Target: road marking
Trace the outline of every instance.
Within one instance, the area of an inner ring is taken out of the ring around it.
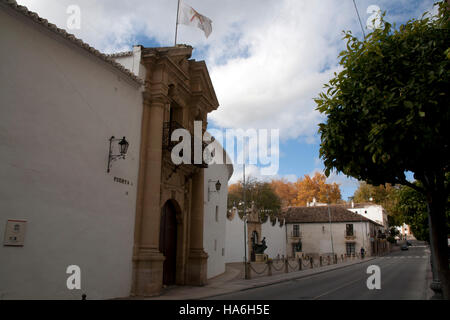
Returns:
[[[363,281],[363,283],[366,279],[366,277],[363,277],[347,283],[343,285],[328,291],[313,298],[311,299],[313,300],[317,300],[322,297],[350,285],[359,281]],[[394,266],[394,268],[397,264],[394,262],[390,263],[388,263],[384,266],[381,268],[387,268],[385,267]],[[299,279],[296,281],[302,280],[304,279]]]
[[[339,287],[335,288],[320,295],[313,298],[312,300],[317,300],[323,296],[327,295],[338,290],[350,285],[356,282],[360,281],[364,281],[365,278],[360,278],[345,284]]]

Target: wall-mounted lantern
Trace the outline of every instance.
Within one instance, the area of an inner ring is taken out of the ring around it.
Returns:
[[[215,192],[219,192],[221,188],[221,185],[220,180],[215,181],[210,179],[209,181],[208,179],[208,200],[209,202],[210,194],[210,193]],[[216,182],[215,185],[215,190],[210,190],[209,185],[210,182]]]
[[[125,159],[125,156],[127,152],[129,145],[124,136],[123,139],[117,139],[113,136],[108,140],[110,141],[109,148],[108,164],[107,169],[107,171],[109,174],[112,162],[118,159]],[[112,154],[112,143],[114,142],[118,142],[120,154],[115,154],[117,155]]]

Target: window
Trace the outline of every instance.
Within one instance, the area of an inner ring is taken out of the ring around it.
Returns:
[[[346,236],[352,236],[354,235],[353,228],[353,224],[346,224]]]
[[[351,256],[355,254],[355,243],[352,242],[352,243],[347,242],[346,245],[346,252],[347,256]]]
[[[294,224],[293,227],[293,237],[299,237],[300,235],[299,225],[298,224]]]
[[[219,220],[219,208],[217,205],[215,208],[215,221],[218,222]]]

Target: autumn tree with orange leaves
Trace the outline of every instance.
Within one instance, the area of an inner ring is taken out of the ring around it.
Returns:
[[[297,195],[294,203],[298,206],[306,206],[307,202],[311,202],[315,198],[317,202],[326,203],[338,203],[341,198],[341,194],[340,189],[338,184],[334,183],[330,184],[326,182],[326,175],[316,172],[312,179],[309,175],[305,175],[303,179],[299,179],[296,183]]]
[[[289,182],[285,179],[280,179],[282,180],[272,180],[271,182],[271,186],[275,192],[281,200],[282,207],[294,206],[296,205],[297,189],[295,183]]]
[[[341,199],[341,192],[338,184],[334,183],[326,183],[326,178],[324,174],[317,173],[312,177],[306,175],[302,178],[297,180],[297,182],[289,182],[285,179],[276,180],[272,180],[269,185],[278,198],[281,200],[281,207],[296,206],[305,206],[315,198],[317,202],[328,203],[338,203]],[[238,202],[242,193],[242,185],[238,183],[229,186],[229,195],[228,199],[229,205]],[[247,200],[251,198],[252,183],[250,183],[247,192]]]

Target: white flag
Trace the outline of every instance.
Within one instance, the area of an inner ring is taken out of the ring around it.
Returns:
[[[200,14],[195,10],[191,7],[186,4],[181,0],[180,1],[178,16],[178,24],[183,24],[185,25],[197,27],[204,31],[206,37],[208,38],[212,31],[212,21],[207,17]]]

